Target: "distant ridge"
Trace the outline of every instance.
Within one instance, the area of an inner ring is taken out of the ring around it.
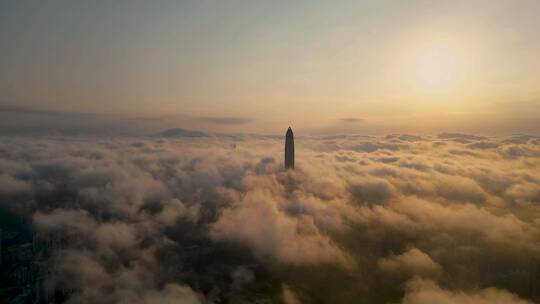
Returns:
[[[208,137],[210,136],[206,133],[200,131],[184,129],[180,128],[172,128],[164,131],[156,135],[163,137],[170,138],[183,138],[190,137],[188,138],[204,137]]]

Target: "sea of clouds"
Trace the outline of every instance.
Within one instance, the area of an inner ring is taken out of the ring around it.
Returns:
[[[531,266],[540,254],[540,138],[527,136],[489,137],[444,133],[437,136],[394,135],[378,137],[356,136],[300,137],[296,139],[296,170],[283,170],[283,138],[256,136],[220,136],[200,138],[86,138],[2,137],[0,144],[0,206],[24,217],[40,237],[54,239],[59,244],[48,259],[50,271],[45,285],[51,289],[70,290],[70,303],[252,303],[258,300],[289,303],[396,303],[411,304],[444,303],[529,303]]]

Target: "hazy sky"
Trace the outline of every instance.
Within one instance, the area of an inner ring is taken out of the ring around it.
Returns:
[[[221,131],[283,132],[289,124],[307,132],[436,132],[446,130],[489,133],[540,133],[540,0],[443,1],[202,1],[0,1],[0,111],[10,108],[63,112],[81,112],[139,117],[162,117],[170,122],[178,118],[179,126]]]

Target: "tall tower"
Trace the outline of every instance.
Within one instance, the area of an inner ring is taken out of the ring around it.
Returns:
[[[289,127],[286,133],[285,144],[285,168],[288,169],[294,169],[295,160],[294,151],[294,136],[291,127]]]

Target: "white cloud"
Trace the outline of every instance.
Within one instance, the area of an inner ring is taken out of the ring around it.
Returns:
[[[483,145],[488,139],[454,135],[447,139],[394,135],[386,137],[336,136],[329,138],[297,138],[297,170],[285,171],[282,167],[282,140],[252,135],[165,140],[150,138],[72,139],[66,138],[8,138],[0,143],[0,207],[8,208],[30,220],[39,235],[52,238],[64,245],[53,253],[54,270],[49,282],[53,286],[67,286],[74,291],[73,302],[118,302],[144,298],[148,301],[166,301],[170,295],[179,295],[189,301],[204,301],[204,296],[214,299],[250,288],[265,280],[276,280],[274,292],[284,297],[281,284],[289,286],[304,298],[338,302],[342,299],[364,299],[375,289],[390,295],[400,294],[401,285],[415,276],[436,279],[440,286],[486,286],[502,274],[517,280],[508,290],[520,292],[514,285],[526,284],[516,273],[527,271],[528,261],[540,253],[540,209],[538,193],[540,180],[537,139],[489,138],[489,147]],[[405,303],[424,299],[424,295],[436,294],[446,301],[478,299],[510,299],[510,294],[500,291],[446,290],[426,281],[408,287]],[[243,281],[233,274],[239,269],[246,269],[250,279]],[[335,278],[333,283],[317,278],[318,273]],[[90,267],[77,269],[83,263]]]
[[[444,304],[527,304],[532,303],[506,291],[493,288],[489,288],[464,292],[466,291],[452,291],[443,289],[434,282],[429,280],[425,280],[415,279],[407,283],[407,292],[403,300],[402,304],[429,304],[433,303]]]

